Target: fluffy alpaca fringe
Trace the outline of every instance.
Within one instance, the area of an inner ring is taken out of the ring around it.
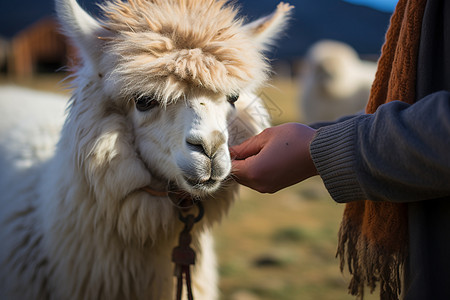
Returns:
[[[247,32],[241,28],[244,20],[237,18],[237,10],[225,1],[207,0],[188,1],[174,0],[157,1],[137,0],[126,2],[115,0],[102,6],[104,17],[103,23],[112,36],[103,37],[107,43],[106,50],[117,58],[117,65],[108,77],[112,82],[120,83],[124,92],[137,89],[145,93],[154,93],[167,102],[187,94],[193,86],[228,95],[234,94],[249,86],[258,86],[267,79],[269,68],[268,62],[261,53],[263,46],[254,43]]]

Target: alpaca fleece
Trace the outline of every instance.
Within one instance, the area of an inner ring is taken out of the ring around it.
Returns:
[[[0,96],[0,207],[0,299],[172,299],[174,295],[171,254],[183,225],[178,218],[178,209],[169,197],[151,195],[142,189],[148,186],[163,191],[172,184],[202,200],[206,216],[194,226],[192,246],[197,254],[197,262],[192,272],[195,299],[209,300],[218,298],[216,265],[210,228],[223,217],[236,197],[238,186],[230,177],[231,163],[228,147],[259,132],[269,125],[268,115],[255,91],[267,77],[268,66],[262,52],[282,28],[292,7],[281,3],[273,14],[248,24],[237,18],[235,9],[224,1],[162,1],[138,0],[107,2],[103,7],[103,17],[97,20],[84,11],[75,0],[56,0],[56,8],[64,32],[78,49],[79,59],[73,75],[73,94],[67,105],[66,116],[63,124],[64,99],[51,101],[55,96],[15,90]],[[143,97],[156,104],[152,108],[141,112],[134,103]],[[227,101],[229,94],[239,94],[239,100],[234,107]]]

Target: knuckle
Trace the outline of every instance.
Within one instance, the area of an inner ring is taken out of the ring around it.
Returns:
[[[264,194],[273,194],[274,192],[273,190],[265,186],[261,186],[258,190],[257,188],[257,191]]]
[[[278,190],[274,188],[274,187],[269,184],[264,183],[260,183],[260,184],[256,186],[255,190],[261,193],[268,194],[272,194],[276,192]]]

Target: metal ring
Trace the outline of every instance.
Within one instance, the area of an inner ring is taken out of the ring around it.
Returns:
[[[196,201],[195,203],[197,206],[199,211],[198,215],[194,218],[194,223],[196,223],[200,221],[203,218],[204,214],[204,209],[203,205],[200,201]],[[188,217],[193,215],[191,215],[183,216],[183,215],[180,209],[179,212],[179,218],[183,223],[187,223],[188,221]]]

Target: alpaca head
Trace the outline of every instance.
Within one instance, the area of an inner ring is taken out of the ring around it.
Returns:
[[[214,193],[229,175],[231,167],[228,146],[231,139],[229,125],[238,112],[240,106],[248,106],[254,98],[250,94],[266,80],[268,66],[262,52],[281,29],[291,8],[288,4],[280,4],[274,14],[245,25],[237,16],[237,11],[224,0],[130,0],[126,2],[115,0],[102,5],[103,16],[98,20],[90,16],[77,5],[76,0],[57,0],[57,11],[65,32],[77,47],[81,57],[81,64],[77,72],[76,89],[68,119],[81,120],[76,135],[80,138],[77,144],[79,164],[87,164],[88,177],[104,187],[94,186],[94,192],[105,190],[104,185],[111,185],[102,193],[124,198],[129,193],[154,181],[177,185],[179,189],[200,197]],[[81,134],[80,126],[85,128]]]
[[[322,93],[331,100],[335,100],[346,99],[356,92],[359,88],[360,72],[359,68],[360,64],[360,60],[356,51],[350,46],[341,42],[329,40],[322,40],[312,46],[307,55],[307,62],[309,70],[314,77],[312,77]]]

